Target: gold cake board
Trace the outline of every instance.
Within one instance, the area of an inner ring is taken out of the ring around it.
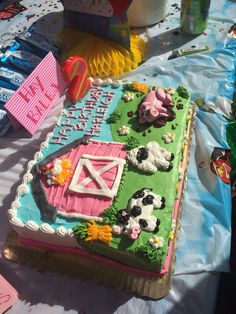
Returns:
[[[111,265],[98,262],[79,255],[55,251],[56,250],[35,248],[24,246],[19,243],[17,239],[17,232],[11,231],[8,235],[3,247],[3,254],[6,259],[19,263],[25,264],[32,267],[36,267],[44,271],[50,271],[55,272],[75,278],[89,281],[95,283],[100,283],[114,288],[118,290],[123,290],[129,293],[132,293],[138,296],[147,297],[153,299],[159,299],[167,295],[171,288],[171,280],[173,269],[174,254],[172,257],[168,273],[162,277],[156,278],[144,276],[139,276],[116,268]]]

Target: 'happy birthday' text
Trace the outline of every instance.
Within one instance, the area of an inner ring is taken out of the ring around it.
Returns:
[[[83,131],[85,136],[86,135],[94,136],[98,137],[101,133],[102,129],[102,125],[106,117],[109,105],[111,104],[115,96],[115,92],[105,91],[100,87],[93,87],[89,92],[89,97],[83,103],[79,102],[76,104],[72,104],[67,110],[62,120],[58,134],[53,136],[50,142],[52,144],[57,144],[64,145],[68,139],[72,131]]]

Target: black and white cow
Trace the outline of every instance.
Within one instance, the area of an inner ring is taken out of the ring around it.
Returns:
[[[162,147],[156,142],[154,141],[150,141],[146,146],[142,146],[135,148],[130,151],[128,155],[128,159],[132,165],[136,167],[140,170],[144,172],[150,173],[154,173],[160,169],[167,170],[171,170],[173,166],[171,162],[174,158],[174,154],[168,151]]]
[[[124,209],[119,212],[119,226],[121,226],[121,233],[127,234],[129,237],[134,239],[134,231],[139,234],[143,230],[149,231],[153,231],[157,232],[160,224],[160,220],[153,215],[153,209],[163,209],[165,206],[165,198],[152,192],[149,188],[143,188],[134,193],[129,201],[127,209]]]

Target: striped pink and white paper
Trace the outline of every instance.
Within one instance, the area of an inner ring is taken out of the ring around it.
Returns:
[[[10,307],[18,300],[18,294],[16,290],[11,286],[7,280],[5,280],[0,274],[0,313],[3,313]]]
[[[47,115],[52,107],[65,92],[67,85],[63,78],[61,68],[51,52],[46,56],[18,89],[6,104],[5,106],[12,124],[15,129],[23,127],[33,135]]]

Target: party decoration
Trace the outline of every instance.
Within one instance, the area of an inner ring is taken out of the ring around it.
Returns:
[[[7,5],[0,10],[0,20],[8,20],[12,18],[18,14],[28,9],[25,6],[21,5],[19,1],[17,1]]]
[[[0,275],[0,313],[3,313],[15,303],[19,298],[18,292],[14,289],[6,279]]]
[[[136,68],[142,61],[146,44],[142,38],[135,34],[131,34],[127,20],[127,11],[133,0],[61,0],[64,7],[64,28],[59,35],[59,41],[63,50],[62,59],[62,63],[67,57],[76,55],[83,58],[87,61],[88,69],[88,75],[97,78],[118,77]]]
[[[63,29],[59,36],[59,40],[64,51],[62,58],[62,62],[70,56],[79,56],[86,60],[88,68],[88,75],[92,77],[98,77],[102,78],[113,77],[117,77],[136,68],[141,63],[145,53],[146,44],[142,38],[137,35],[133,34],[130,35],[130,49],[127,49],[117,43],[101,37],[81,32],[68,27]]]
[[[12,124],[15,129],[24,128],[33,135],[39,127],[53,106],[64,93],[67,87],[67,83],[64,80],[62,75],[61,68],[50,51],[47,55],[27,78],[5,105],[5,108],[9,115]]]
[[[65,61],[62,67],[62,70],[63,76],[66,82],[69,83],[77,76],[80,76],[82,80],[87,74],[87,65],[85,60],[78,56],[71,56]]]
[[[72,56],[67,59],[62,67],[63,74],[65,81],[69,83],[69,85],[67,93],[72,101],[77,101],[85,96],[91,87],[92,83],[91,79],[87,76],[88,70],[86,62],[84,59],[78,56]]]
[[[229,184],[230,184],[230,173],[231,169],[230,162],[230,157],[231,153],[230,150],[228,150],[218,147],[214,147],[214,150],[212,151],[211,158],[210,167],[212,172],[218,176],[224,183]]]
[[[76,28],[81,31],[107,38],[117,42],[128,48],[130,47],[130,38],[129,27],[127,21],[127,11],[129,7],[133,0],[79,0],[61,0],[64,7],[64,24],[67,26],[71,26]]]

